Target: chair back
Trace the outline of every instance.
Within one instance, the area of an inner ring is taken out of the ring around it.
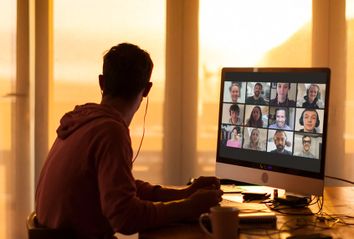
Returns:
[[[40,225],[37,219],[36,214],[37,213],[33,212],[28,216],[27,221],[27,225],[28,239],[75,239],[75,236],[73,232],[68,230],[58,229],[51,229],[44,226]]]

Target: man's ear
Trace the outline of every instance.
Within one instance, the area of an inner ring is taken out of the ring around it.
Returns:
[[[99,85],[102,92],[104,90],[105,80],[103,75],[101,73],[99,76]]]
[[[143,92],[143,97],[147,97],[153,84],[151,83],[153,82],[148,82],[146,87],[145,88]]]

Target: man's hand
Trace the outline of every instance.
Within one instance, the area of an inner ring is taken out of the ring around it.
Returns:
[[[189,194],[193,194],[195,192],[200,189],[220,189],[220,181],[218,178],[214,177],[206,177],[202,176],[194,180],[187,190],[189,190]]]
[[[202,213],[207,212],[209,211],[210,207],[215,206],[222,200],[222,196],[223,192],[219,189],[199,189],[188,198],[190,200],[192,208],[191,210],[198,216]]]

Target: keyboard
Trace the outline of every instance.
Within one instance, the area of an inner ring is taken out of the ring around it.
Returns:
[[[221,190],[225,193],[241,193],[245,190],[240,186],[238,186],[230,184],[231,185],[221,185]]]
[[[220,204],[222,206],[226,206],[235,207],[239,209],[240,211],[239,215],[241,228],[246,228],[251,226],[254,227],[255,225],[258,226],[276,227],[276,223],[277,219],[276,214],[268,208],[265,204],[259,203],[245,203],[232,201],[227,199],[223,199]]]

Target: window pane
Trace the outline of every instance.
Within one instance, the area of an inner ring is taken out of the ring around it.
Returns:
[[[98,76],[102,71],[102,59],[105,52],[112,46],[122,42],[129,42],[138,45],[149,52],[154,62],[154,69],[152,77],[154,84],[149,96],[149,106],[146,122],[146,131],[142,149],[134,165],[134,172],[136,177],[155,182],[160,181],[161,177],[162,121],[162,113],[165,66],[165,4],[164,0],[132,1],[117,0],[101,1],[93,1],[81,0],[75,1],[61,0],[54,2],[54,85],[53,89],[54,97],[50,113],[50,147],[56,136],[55,132],[59,121],[64,113],[73,109],[75,105],[91,102],[100,102],[101,95],[98,83]],[[143,117],[146,106],[143,102],[130,127],[130,131],[135,153],[140,142],[143,130]]]
[[[14,163],[11,132],[12,126],[12,107],[14,102],[14,98],[6,95],[14,91],[13,90],[16,76],[16,1],[9,0],[1,1],[0,16],[0,77],[0,160],[0,238],[13,238],[10,236],[16,234],[11,231],[16,227],[12,224],[11,215],[14,215],[16,208],[16,204],[13,192],[13,187],[10,186],[14,184],[14,170],[16,166]]]
[[[353,80],[354,74],[354,70],[352,66],[354,65],[354,5],[354,0],[346,0],[346,12],[347,30],[346,28],[347,34],[347,51],[346,49],[347,56],[346,89],[346,101],[345,108],[346,112],[345,141],[345,152],[348,158],[347,157],[348,162],[353,160],[352,159],[354,151],[354,130],[352,126],[352,120],[354,116],[354,97],[352,93],[354,88],[354,84]],[[350,167],[347,168],[350,170]],[[354,168],[354,166],[351,167]]]
[[[231,67],[275,66],[282,67],[286,66],[303,67],[311,65],[311,20],[312,8],[311,1],[305,0],[270,0],[266,1],[258,0],[226,0],[220,1],[200,0],[200,25],[199,78],[198,140],[197,144],[201,174],[214,174],[216,149],[219,93],[220,87],[221,68],[226,66]]]

